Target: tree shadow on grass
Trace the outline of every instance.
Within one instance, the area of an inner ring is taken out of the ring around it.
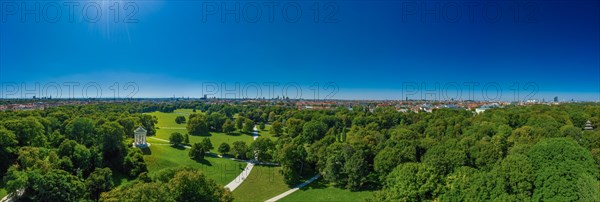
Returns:
[[[233,136],[238,137],[236,136],[241,136],[241,133],[239,132],[234,132],[227,134],[226,132],[225,135],[229,136]]]
[[[188,134],[191,136],[205,137],[209,137],[213,135],[209,132],[202,132],[204,133],[196,134]]]
[[[299,190],[317,189],[324,189],[328,187],[328,185],[322,178],[316,180],[304,187]]]
[[[212,163],[209,161],[205,159],[206,157],[205,158],[201,159],[191,159],[197,162],[198,163],[203,164],[207,166],[212,166]]]
[[[171,147],[179,150],[185,150],[186,148],[182,145],[171,145]]]
[[[151,149],[149,148],[151,147],[147,147],[145,148],[140,148],[141,151],[143,155],[151,155],[152,153]]]

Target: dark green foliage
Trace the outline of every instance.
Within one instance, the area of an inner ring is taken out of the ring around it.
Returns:
[[[251,119],[245,119],[242,131],[248,133],[252,133],[254,129],[255,124],[254,123]]]
[[[274,122],[273,122],[272,126],[269,131],[269,133],[274,135],[275,137],[279,137],[283,132],[283,127],[281,123],[282,122],[276,121]]]
[[[185,141],[185,138],[181,133],[177,132],[173,132],[169,137],[169,141],[173,146],[177,146],[181,144]],[[189,142],[189,139],[188,140]]]
[[[227,133],[225,134],[230,134],[235,131],[235,126],[231,120],[229,119],[227,119],[223,124],[222,128],[222,132]]]
[[[88,190],[90,196],[93,200],[97,200],[102,192],[110,191],[113,187],[112,175],[112,171],[108,168],[96,168],[88,177],[85,181],[86,186]]]
[[[223,155],[228,154],[230,150],[230,145],[224,142],[224,143],[221,144],[218,148],[218,152],[222,154]]]
[[[209,132],[209,128],[205,116],[197,114],[192,114],[188,120],[187,125],[188,134],[196,136],[201,135],[205,135]]]
[[[4,173],[14,160],[15,160],[18,149],[17,148],[18,141],[14,133],[1,127],[0,128],[0,173]]]
[[[143,154],[141,153],[140,149],[136,148],[130,148],[128,153],[124,160],[123,167],[123,171],[128,174],[129,174],[130,177],[136,177],[140,174],[148,171],[147,168],[146,164],[143,158]]]
[[[175,118],[175,122],[178,124],[182,124],[186,122],[185,116],[178,116]]]
[[[204,159],[205,152],[208,151],[205,149],[205,145],[201,143],[194,143],[191,148],[188,154],[190,158],[198,161]]]
[[[116,169],[120,168],[124,157],[127,153],[126,147],[123,141],[125,137],[122,126],[115,122],[105,122],[100,128],[101,139],[102,145],[101,143],[102,149],[103,159],[111,168]]]
[[[241,159],[247,159],[248,157],[246,156],[248,151],[248,147],[245,142],[241,141],[236,141],[232,143],[231,154],[232,155],[236,158]]]
[[[250,144],[248,152],[251,153],[246,155],[249,156],[255,156],[258,161],[266,162],[270,162],[273,160],[273,156],[275,148],[275,144],[268,138],[258,138]]]

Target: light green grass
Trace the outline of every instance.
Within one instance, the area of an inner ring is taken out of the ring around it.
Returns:
[[[147,164],[150,177],[157,171],[167,168],[186,166],[201,170],[207,177],[214,180],[217,184],[225,185],[231,181],[245,168],[246,164],[245,162],[239,162],[228,159],[218,158],[206,156],[204,160],[200,162],[190,159],[188,155],[189,149],[180,148],[176,148],[166,145],[160,145],[156,144],[150,146],[148,149],[144,149],[144,159]]]
[[[373,192],[371,191],[365,191],[353,192],[347,189],[343,189],[335,187],[329,185],[324,183],[322,179],[318,179],[312,183],[280,200],[278,201],[284,202],[325,201],[329,202],[334,201],[346,202],[351,201],[363,201],[371,196]]]
[[[265,125],[265,130],[260,130],[259,128],[259,133],[260,137],[259,138],[263,137],[264,138],[269,138],[273,141],[275,141],[279,138],[278,137],[274,137],[273,135],[269,133],[270,127],[271,129],[271,125]],[[257,127],[258,129],[258,126]]]
[[[260,166],[256,165],[253,169],[248,177],[233,193],[235,201],[264,201],[280,194],[290,189],[284,182],[283,177],[280,173],[281,167],[264,166]]]
[[[4,197],[8,194],[6,189],[2,188],[0,188],[0,199]]]
[[[193,109],[178,109],[171,113],[167,113],[161,112],[155,111],[157,112],[147,113],[147,114],[158,117],[158,122],[155,126],[160,128],[165,127],[181,127],[185,128],[186,127],[186,123],[178,124],[174,121],[177,116],[184,116],[187,122],[189,115],[193,113]],[[198,112],[196,113],[200,113],[202,112]]]
[[[175,117],[182,115],[187,118],[189,114],[193,113],[191,109],[176,109],[173,113],[153,112],[148,114],[152,115],[157,117],[158,121],[156,125],[158,128],[155,137],[160,139],[169,140],[170,135],[175,132],[178,132],[184,135],[188,133],[186,127],[186,123],[180,124],[175,123]],[[203,136],[189,136],[190,141],[190,145],[194,143],[200,142],[204,138],[210,138],[213,148],[210,152],[217,153],[219,145],[225,142],[232,146],[232,143],[236,141],[244,141],[248,145],[254,140],[251,134],[240,133],[237,129],[236,132],[229,135],[224,133],[218,132],[210,132],[209,135]],[[153,143],[157,143],[164,144],[167,142],[156,141],[158,140],[152,140],[152,138],[147,138],[148,142]]]

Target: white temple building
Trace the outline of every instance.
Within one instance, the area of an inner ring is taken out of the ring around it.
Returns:
[[[146,141],[147,133],[147,129],[146,131],[143,127],[139,126],[134,132],[134,140],[133,145],[134,147],[143,148],[149,147],[151,145]]]
[[[593,130],[593,128],[591,122],[588,120],[585,125],[584,130]]]

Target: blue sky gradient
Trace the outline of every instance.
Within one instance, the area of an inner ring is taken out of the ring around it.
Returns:
[[[568,1],[527,1],[532,3],[499,1],[279,1],[271,12],[270,1],[248,2],[244,1],[131,1],[97,1],[102,15],[98,22],[87,22],[96,15],[85,12],[83,1],[75,10],[73,21],[69,21],[65,1],[41,1],[38,15],[24,13],[23,3],[34,9],[34,1],[3,1],[0,26],[0,77],[2,97],[20,97],[29,88],[38,89],[43,97],[44,86],[49,83],[80,82],[80,88],[91,82],[97,83],[102,90],[101,97],[113,97],[112,84],[119,83],[119,97],[127,96],[123,85],[132,81],[139,87],[134,97],[200,97],[205,94],[220,97],[222,92],[207,91],[206,86],[217,83],[220,89],[240,84],[238,97],[269,97],[265,85],[260,93],[243,93],[254,83],[279,82],[275,95],[284,95],[286,84],[297,84],[302,90],[301,97],[295,93],[293,97],[315,98],[315,82],[319,85],[318,99],[334,92],[330,98],[347,99],[427,99],[444,98],[443,93],[461,96],[448,96],[455,99],[467,99],[467,87],[463,84],[473,82],[480,84],[474,91],[473,99],[521,100],[525,98],[550,100],[556,95],[562,100],[600,100],[600,2],[590,0]],[[50,2],[59,5],[63,16],[56,22],[47,22],[54,14]],[[484,87],[499,84],[502,96],[489,95]],[[528,94],[532,90],[523,88],[532,82],[537,87],[533,96],[521,95],[515,98],[516,85],[520,94]],[[463,87],[459,90],[442,88],[455,83]],[[336,85],[336,92],[324,88],[330,81]],[[115,2],[120,13],[118,22],[114,22]],[[127,22],[123,22],[134,7],[136,11]],[[299,7],[303,14],[294,22]],[[420,89],[406,89],[417,83]],[[314,21],[317,7],[319,11],[318,21]],[[240,9],[228,12],[224,10],[234,9],[237,3]],[[66,89],[57,94],[64,96]],[[41,22],[34,22],[39,15]]]

